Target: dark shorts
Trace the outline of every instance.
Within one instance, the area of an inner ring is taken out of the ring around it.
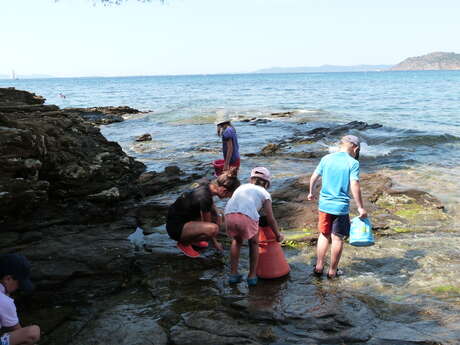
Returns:
[[[318,230],[324,235],[329,237],[332,233],[341,238],[348,237],[350,232],[350,219],[348,214],[344,215],[336,215],[330,214],[320,211],[319,212]]]
[[[171,220],[168,219],[166,225],[166,229],[170,238],[178,242],[180,241],[181,235],[185,224],[181,221],[177,221]]]

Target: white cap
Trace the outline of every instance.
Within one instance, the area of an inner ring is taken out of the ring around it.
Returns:
[[[343,137],[342,137],[341,141],[345,143],[346,142],[354,144],[356,146],[360,147],[360,142],[359,138],[353,135],[347,135]]]
[[[258,177],[268,182],[270,186],[271,180],[271,175],[268,169],[264,167],[257,167],[253,169],[252,169],[250,178],[251,177]]]

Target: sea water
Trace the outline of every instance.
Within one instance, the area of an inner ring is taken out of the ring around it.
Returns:
[[[124,122],[101,127],[101,131],[110,140],[118,142],[128,154],[136,157],[145,163],[149,170],[160,170],[173,163],[186,170],[221,157],[220,146],[214,123],[217,112],[225,112],[235,119],[234,124],[238,133],[243,162],[242,170],[243,176],[253,165],[266,165],[273,170],[275,180],[310,172],[319,161],[312,159],[285,159],[256,156],[245,158],[245,154],[255,154],[268,143],[294,136],[297,132],[356,120],[382,124],[381,128],[364,131],[351,131],[364,141],[362,153],[362,171],[384,170],[400,184],[427,190],[441,199],[448,207],[449,212],[457,214],[460,194],[460,71],[419,71],[415,72],[364,72],[342,73],[266,74],[168,76],[159,76],[108,78],[62,78],[18,80],[0,80],[0,87],[12,87],[33,92],[47,98],[46,103],[66,107],[114,106],[124,105],[150,112],[131,116]],[[303,149],[330,151],[334,149],[338,138],[331,136]],[[148,143],[135,143],[135,137],[145,133],[152,133],[153,141]],[[264,124],[237,121],[237,119],[265,118],[272,121]],[[272,113],[294,111],[292,117],[273,117]]]

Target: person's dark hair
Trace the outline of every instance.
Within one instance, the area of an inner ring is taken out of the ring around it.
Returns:
[[[240,186],[240,182],[237,176],[238,170],[238,168],[234,167],[230,167],[230,169],[224,172],[219,176],[217,178],[214,182],[215,183],[219,186],[222,186],[226,188],[229,192],[233,192],[234,190]]]
[[[259,177],[251,177],[251,180],[254,181],[254,184],[262,187],[266,189],[268,188],[269,184],[269,182]]]

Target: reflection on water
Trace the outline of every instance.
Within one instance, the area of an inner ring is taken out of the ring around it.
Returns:
[[[451,233],[429,234],[428,233],[407,235],[396,238],[380,238],[375,246],[366,248],[346,246],[341,261],[341,268],[346,274],[334,282],[322,282],[323,287],[330,286],[338,287],[340,291],[346,292],[363,299],[368,303],[370,299],[376,301],[372,304],[376,311],[394,318],[394,311],[388,310],[388,306],[410,309],[416,303],[421,312],[431,315],[436,315],[436,320],[443,321],[449,320],[460,312],[460,278],[458,274],[460,270],[460,235]],[[313,262],[315,255],[313,248],[305,248],[303,252],[293,257],[295,263]]]

